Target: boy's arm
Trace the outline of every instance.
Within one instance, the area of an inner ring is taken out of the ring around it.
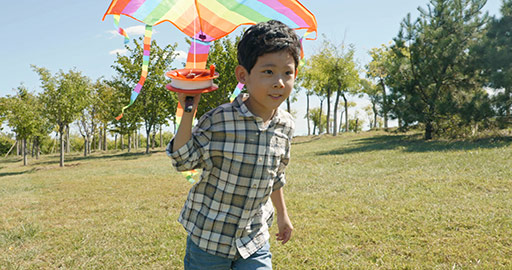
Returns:
[[[194,96],[194,104],[193,108],[191,112],[184,112],[177,132],[174,138],[173,142],[172,152],[175,152],[187,143],[191,138],[191,134],[193,118],[197,108],[200,98],[200,94],[194,95],[181,93],[177,93],[179,101],[183,109],[185,106],[185,100],[186,96]]]
[[[276,209],[277,218],[277,222],[279,231],[276,235],[278,241],[282,241],[282,244],[284,244],[290,240],[292,234],[293,228],[292,224],[289,218],[287,211],[283,191],[282,187],[278,189],[273,191],[270,196],[273,204]]]

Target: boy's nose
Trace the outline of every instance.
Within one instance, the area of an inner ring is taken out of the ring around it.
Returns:
[[[284,82],[281,78],[279,79],[274,83],[273,88],[284,88]]]

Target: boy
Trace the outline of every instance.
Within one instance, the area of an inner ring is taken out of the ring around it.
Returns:
[[[276,237],[284,244],[290,239],[293,227],[288,216],[282,189],[285,182],[285,168],[289,161],[291,141],[294,127],[293,118],[278,106],[288,98],[293,87],[300,55],[300,42],[294,31],[282,23],[274,20],[249,27],[238,45],[238,65],[235,71],[238,81],[245,84],[248,94],[240,94],[232,103],[222,105],[202,116],[195,128],[191,131],[192,119],[201,95],[194,96],[194,106],[192,112],[184,113],[179,129],[167,148],[167,153],[173,160],[173,165],[180,171],[198,168],[203,169],[200,181],[192,187],[181,213],[179,220],[188,233],[185,260],[185,269],[272,269],[268,227],[272,224],[275,206],[279,231]],[[184,105],[185,94],[178,94],[179,101]]]

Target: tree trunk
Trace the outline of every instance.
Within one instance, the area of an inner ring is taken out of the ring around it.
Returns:
[[[22,150],[23,152],[23,164],[25,167],[28,163],[27,150],[27,140],[25,137],[23,140],[22,138],[23,144],[23,148],[22,146],[23,150]]]
[[[326,126],[327,134],[331,134],[331,100],[330,100],[332,93],[330,89],[329,89],[328,93],[327,102],[327,121]]]
[[[306,99],[307,103],[306,112],[307,124],[308,132],[308,136],[311,135],[310,130],[310,125],[309,110],[310,104],[309,104],[310,102],[309,97],[310,97],[309,93],[306,93]]]
[[[341,91],[339,90],[338,89],[334,106],[334,115],[333,132],[333,136],[337,136],[337,112],[338,108],[339,98],[341,94]],[[340,120],[341,122],[341,119]]]
[[[71,143],[70,138],[70,132],[69,125],[66,125],[66,153],[70,153],[70,147]]]
[[[289,96],[286,100],[287,108],[287,112],[291,114],[291,104]]]
[[[373,125],[375,129],[377,127],[377,123],[378,111],[376,106],[376,102],[372,104],[372,107],[374,115],[374,125]]]
[[[84,142],[84,157],[87,157],[88,153],[88,141],[87,136],[83,136]]]
[[[151,131],[151,126],[148,131],[147,127],[146,130],[146,149],[145,154],[149,154],[150,141]]]
[[[342,118],[343,120],[344,111],[342,111],[340,115],[339,131],[341,134],[343,127],[343,123]]]
[[[430,140],[432,139],[433,127],[432,123],[431,122],[427,122],[425,126],[425,140]]]
[[[117,134],[118,136],[117,132],[114,136],[115,138],[114,137],[115,141],[114,146],[114,150],[117,150]]]
[[[346,126],[345,128],[345,132],[348,132],[349,130],[348,112],[348,101],[344,93],[342,96],[342,97],[344,100],[345,116],[345,122]]]
[[[33,139],[32,137],[30,150],[31,152],[31,158],[34,158],[35,154],[34,152],[35,150],[35,136]]]
[[[62,126],[59,131],[60,137],[60,167],[64,167],[64,153],[65,149],[64,138],[64,130],[65,130],[64,126]]]
[[[383,95],[383,111],[384,123],[384,127],[387,132],[388,128],[388,104],[386,90],[385,85],[383,80],[381,78],[380,83],[382,87]]]
[[[40,154],[40,138],[38,137],[36,141],[36,160],[39,160]]]
[[[106,151],[108,150],[107,137],[107,130],[105,122],[103,125],[103,150]]]
[[[160,139],[160,148],[163,147],[163,143],[162,130],[162,125],[160,125],[159,133]]]
[[[98,142],[97,146],[97,150],[99,151],[102,150],[102,146],[103,142],[102,144],[103,137],[102,135],[103,131],[101,127],[99,127],[98,130],[98,138],[97,142]]]
[[[131,145],[132,136],[131,132],[129,133],[128,134],[128,152],[131,152],[132,144]]]
[[[123,134],[120,134],[120,148],[123,152],[124,148],[124,138]]]
[[[157,124],[153,125],[153,130],[151,144],[151,149],[155,149],[155,145],[156,129],[156,125]]]

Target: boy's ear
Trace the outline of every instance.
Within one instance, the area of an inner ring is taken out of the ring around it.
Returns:
[[[295,80],[298,74],[299,69],[297,67],[295,70],[294,78]]]
[[[239,82],[243,84],[246,84],[246,81],[248,74],[247,70],[243,67],[244,66],[239,65],[235,68],[235,74],[238,81]]]

